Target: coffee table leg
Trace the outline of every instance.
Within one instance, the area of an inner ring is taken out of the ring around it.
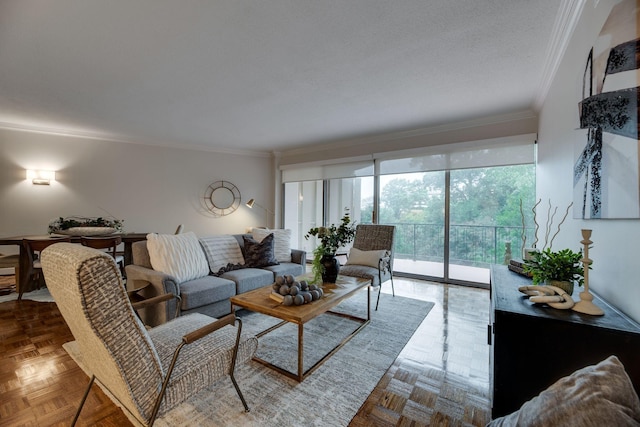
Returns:
[[[304,368],[303,364],[304,348],[304,324],[298,324],[298,382],[302,382],[304,378]]]

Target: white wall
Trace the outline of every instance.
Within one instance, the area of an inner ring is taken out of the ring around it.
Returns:
[[[588,53],[616,0],[602,0],[598,2],[587,1],[579,22],[540,114],[537,180],[537,193],[545,205],[550,198],[553,205],[560,205],[563,210],[573,200],[573,181],[574,147],[577,138],[583,138],[584,132],[578,131],[578,103],[581,98],[582,78]],[[593,269],[590,273],[590,287],[609,302],[636,320],[640,322],[640,290],[638,274],[638,248],[640,244],[640,220],[589,220],[573,219],[571,213],[553,244],[553,249],[570,248],[577,250],[581,248],[581,229],[591,229],[593,245],[589,255],[593,262]],[[543,211],[540,220],[544,227],[547,215]],[[638,183],[628,182],[630,189]]]
[[[267,155],[241,155],[140,145],[0,129],[0,237],[28,234],[46,234],[49,221],[60,216],[114,216],[124,220],[125,232],[173,233],[178,224],[183,223],[186,231],[193,231],[200,235],[244,232],[248,227],[264,225],[265,219],[264,211],[258,208],[250,209],[243,204],[251,198],[273,211],[274,192],[272,159]],[[240,208],[228,216],[215,218],[203,208],[204,194],[208,185],[219,180],[227,180],[237,186],[242,196]],[[56,170],[56,182],[49,186],[36,186],[25,179],[25,169]],[[15,252],[15,247],[0,247],[0,252],[8,253]]]

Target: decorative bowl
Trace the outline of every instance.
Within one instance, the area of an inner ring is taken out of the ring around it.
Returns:
[[[54,233],[58,234],[73,236],[95,236],[106,235],[114,233],[117,229],[110,227],[72,227],[65,230],[60,230]]]

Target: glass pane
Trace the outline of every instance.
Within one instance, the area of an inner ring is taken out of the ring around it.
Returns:
[[[284,216],[284,228],[291,229],[292,233],[291,243],[293,248],[304,250],[311,253],[315,247],[315,242],[312,240],[306,240],[304,237],[309,229],[322,225],[323,199],[323,180],[317,181],[294,182],[284,184],[284,199],[285,203]]]
[[[505,251],[508,241],[514,258],[518,258],[522,240],[522,217],[520,207],[521,200],[525,217],[525,224],[532,224],[530,209],[535,202],[535,165],[512,166],[458,170],[450,172],[450,181],[449,279],[489,284],[489,265],[493,263],[503,264],[505,257]],[[527,226],[526,232],[532,235],[532,230]]]
[[[362,223],[371,222],[373,206],[373,177],[334,179],[327,181],[326,207],[327,217],[325,221],[323,217],[323,181],[290,182],[285,184],[285,207],[284,226],[293,230],[292,237],[292,243],[297,245],[296,247],[306,251],[309,258],[317,245],[316,238],[311,237],[308,241],[304,237],[311,228],[323,225],[339,224],[347,209],[353,222]],[[341,252],[346,252],[348,248]]]
[[[421,172],[380,176],[380,208],[379,223],[395,225],[396,229],[394,257],[394,271],[408,274],[444,278],[444,228],[445,172]]]
[[[362,223],[371,222],[372,209],[373,203],[373,177],[333,179],[328,181],[327,208],[328,217],[324,225],[334,224],[338,225],[346,212],[348,211],[352,221],[358,223]],[[349,244],[338,250],[338,259],[343,265],[346,261],[346,256],[352,244]]]

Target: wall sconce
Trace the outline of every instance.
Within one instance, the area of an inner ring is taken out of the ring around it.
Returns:
[[[51,181],[55,181],[55,171],[31,170],[26,170],[26,174],[27,180],[31,180],[33,185],[50,185]]]
[[[265,211],[265,227],[269,228],[268,227],[268,214],[270,214],[274,215],[276,214],[272,211],[266,208],[255,202],[255,201],[252,197],[246,204],[247,207],[251,209],[255,206],[259,207]]]

